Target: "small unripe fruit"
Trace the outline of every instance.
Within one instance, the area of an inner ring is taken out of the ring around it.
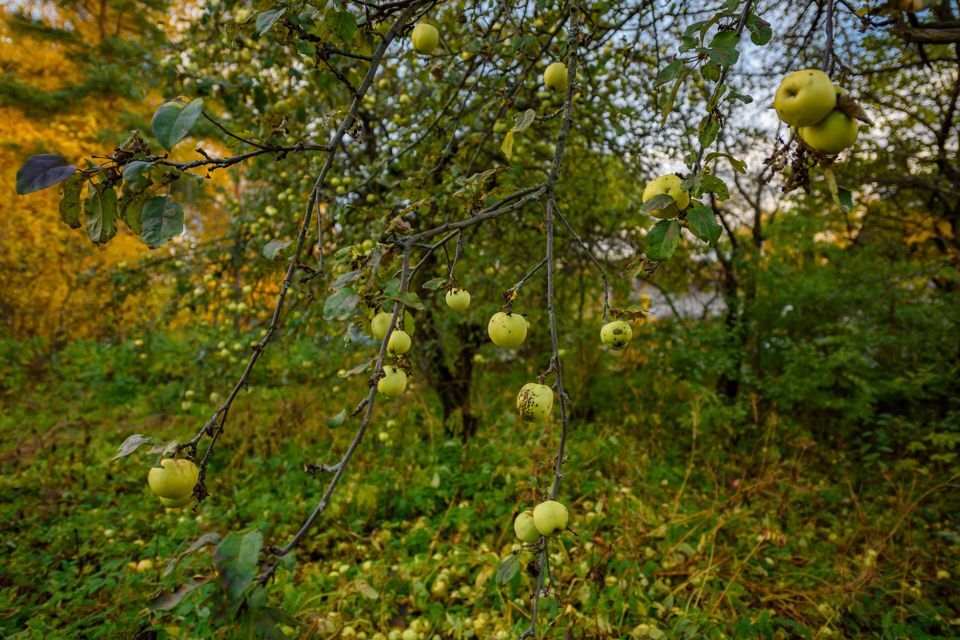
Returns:
[[[562,503],[552,500],[548,500],[536,506],[533,513],[534,524],[537,530],[544,536],[552,537],[560,534],[566,529],[569,519],[569,514],[567,509]]]
[[[547,67],[544,73],[544,83],[546,88],[562,92],[566,90],[568,85],[568,71],[566,65],[561,62],[554,62]]]
[[[526,421],[539,421],[544,419],[551,413],[553,405],[553,391],[549,386],[537,383],[528,383],[523,386],[517,398],[517,409],[522,419]]]
[[[152,467],[148,473],[148,484],[152,492],[161,498],[174,499],[180,499],[191,494],[199,478],[199,469],[193,461],[185,459],[163,458],[160,467]]]
[[[470,306],[471,298],[470,293],[464,289],[451,289],[446,293],[445,300],[447,305],[452,309],[459,312],[466,310]]]
[[[414,28],[411,36],[413,45],[417,52],[426,55],[432,54],[439,44],[439,31],[435,26],[425,23],[418,23]]]
[[[384,373],[384,377],[379,380],[377,384],[378,391],[386,397],[397,397],[403,394],[406,388],[407,382],[407,374],[402,370],[389,365],[383,367]]]
[[[405,331],[399,330],[394,330],[391,334],[387,347],[387,351],[389,355],[394,356],[402,355],[408,352],[411,346],[411,338]]]
[[[608,323],[603,326],[601,330],[601,339],[603,343],[615,350],[620,350],[626,347],[632,337],[632,328],[628,322],[621,320],[617,320]]]
[[[517,537],[523,542],[532,544],[539,540],[540,534],[535,525],[533,517],[533,512],[529,510],[519,513],[514,522],[514,530]]]
[[[491,340],[495,345],[505,348],[515,348],[522,344],[527,334],[527,323],[522,315],[514,313],[509,314],[502,312],[497,312],[490,319],[488,323],[488,333]]]

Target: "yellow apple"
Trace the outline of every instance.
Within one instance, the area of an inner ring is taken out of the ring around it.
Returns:
[[[397,397],[403,394],[406,388],[407,382],[407,375],[403,370],[387,365],[383,367],[384,373],[384,377],[379,380],[377,384],[378,391],[386,397]]]
[[[549,386],[537,383],[528,383],[523,386],[517,398],[517,409],[522,419],[526,421],[540,421],[549,416],[553,406],[553,391]]]
[[[548,500],[536,506],[533,513],[534,524],[537,530],[544,536],[552,537],[560,534],[566,529],[569,519],[569,514],[567,509],[562,503],[552,500]]]
[[[566,65],[561,62],[554,62],[547,66],[544,72],[544,83],[546,88],[561,92],[566,91],[568,84],[568,71]]]
[[[488,323],[488,333],[491,340],[495,345],[506,348],[515,348],[522,344],[526,336],[527,330],[527,323],[522,315],[514,313],[509,314],[502,312],[497,312],[490,319]]]
[[[828,154],[836,154],[853,145],[858,137],[859,129],[857,121],[851,118],[841,111],[833,111],[826,118],[814,125],[799,127],[797,131],[800,138],[812,149]]]
[[[601,330],[601,342],[615,350],[620,350],[626,347],[632,337],[632,328],[628,322],[621,320],[615,320],[604,325]]]
[[[445,298],[446,304],[452,309],[456,311],[461,312],[465,310],[469,307],[471,300],[470,293],[466,290],[461,288],[459,289],[452,289],[447,292]]]
[[[199,469],[193,461],[185,459],[164,458],[161,462],[159,467],[152,467],[148,473],[148,484],[152,492],[160,498],[175,499],[181,499],[192,494],[199,477]]]
[[[648,182],[642,194],[642,201],[645,203],[656,196],[663,194],[669,195],[675,200],[675,205],[651,212],[654,217],[665,219],[677,217],[681,211],[687,208],[690,203],[689,193],[682,186],[683,180],[675,174],[667,174],[658,177]]]
[[[780,119],[790,126],[807,126],[815,124],[823,119],[835,108],[837,99],[837,89],[824,72],[814,69],[805,69],[788,75],[781,82],[777,90],[773,105]]]
[[[394,330],[391,334],[387,347],[387,351],[389,355],[394,356],[402,355],[408,352],[411,346],[411,338],[405,331],[399,330]]]
[[[516,518],[514,522],[514,530],[516,535],[522,542],[529,543],[535,543],[540,539],[540,534],[534,523],[533,516],[533,512],[528,510],[520,513]]]
[[[426,55],[432,54],[439,44],[439,31],[435,26],[425,23],[418,23],[414,28],[412,32],[412,40],[415,50],[419,53]]]

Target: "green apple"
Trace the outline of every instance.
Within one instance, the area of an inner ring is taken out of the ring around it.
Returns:
[[[632,337],[632,328],[628,322],[621,320],[616,320],[606,324],[601,328],[601,342],[615,350],[620,350],[626,347]]]
[[[465,311],[469,307],[471,300],[470,294],[467,290],[460,288],[450,289],[446,294],[445,299],[447,305],[452,309],[459,312]]]
[[[159,497],[178,500],[191,495],[199,477],[199,469],[193,461],[185,459],[163,458],[159,467],[152,467],[148,473],[148,484],[152,492]]]
[[[569,519],[569,514],[567,509],[562,503],[552,500],[548,500],[536,506],[533,513],[534,524],[539,533],[545,536],[550,537],[556,536],[563,532],[567,527]]]
[[[412,42],[416,52],[426,55],[432,54],[439,44],[439,31],[435,26],[425,23],[418,23],[414,28],[412,32]]]
[[[859,129],[857,121],[840,111],[835,110],[821,121],[814,125],[798,127],[797,131],[800,138],[812,149],[828,154],[836,154],[853,145],[858,137]]]
[[[514,530],[517,537],[523,542],[532,544],[537,542],[540,538],[540,534],[534,523],[532,511],[528,510],[518,514],[514,522]]]
[[[681,211],[687,208],[690,203],[689,193],[682,186],[683,180],[675,174],[667,174],[658,177],[648,182],[642,194],[642,201],[645,203],[656,196],[664,194],[670,195],[676,203],[672,206],[651,212],[654,217],[668,219],[677,217]]]
[[[561,62],[554,62],[547,66],[544,72],[544,83],[547,89],[551,89],[560,92],[566,91],[568,84],[568,71],[566,65]]]
[[[371,331],[374,337],[381,340],[385,337],[393,314],[390,312],[383,311],[376,314],[371,322]],[[414,322],[410,313],[405,310],[403,328],[411,337],[414,332]]]
[[[522,419],[526,421],[540,421],[546,418],[551,413],[553,405],[553,391],[549,386],[537,383],[528,383],[523,386],[517,398],[517,409]]]
[[[837,100],[837,91],[830,79],[824,72],[814,69],[806,69],[789,74],[782,80],[777,90],[773,105],[780,119],[788,125],[797,127],[813,125],[821,121],[835,108]]]
[[[405,331],[399,330],[394,330],[391,334],[388,342],[387,349],[388,354],[392,356],[397,356],[402,355],[408,352],[411,346],[411,338]]]
[[[378,391],[386,397],[397,397],[403,394],[406,388],[407,382],[407,376],[404,370],[387,365],[383,367],[384,377],[379,380],[377,384]]]
[[[527,323],[524,317],[515,313],[508,314],[503,312],[497,312],[490,319],[488,323],[488,333],[491,340],[495,345],[506,348],[515,348],[522,344],[527,334]]]

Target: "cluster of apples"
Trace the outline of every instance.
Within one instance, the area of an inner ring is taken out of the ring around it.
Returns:
[[[183,458],[165,458],[160,461],[160,466],[152,467],[148,473],[148,485],[152,492],[158,496],[163,506],[169,509],[176,509],[190,506],[194,501],[194,488],[199,478],[199,470],[196,464],[191,460]]]
[[[781,121],[795,129],[797,135],[810,149],[833,156],[852,146],[858,137],[859,128],[856,120],[838,108],[838,101],[846,92],[833,83],[825,72],[815,69],[806,69],[789,74],[782,80],[777,90],[773,105]]]
[[[416,24],[411,34],[411,38],[414,49],[422,55],[430,55],[439,47],[440,33],[436,26],[423,22]],[[566,91],[568,84],[568,71],[566,65],[561,62],[554,62],[547,66],[544,72],[544,84],[546,88],[561,92]]]
[[[395,328],[392,332],[387,344],[387,354],[394,357],[402,356],[410,350],[415,326],[413,318],[408,311],[404,311],[402,322],[403,329]],[[378,391],[386,397],[398,397],[405,392],[407,385],[407,374],[402,368],[384,364],[384,375],[377,383]],[[446,304],[452,309],[459,312],[466,310],[470,306],[471,296],[467,290],[460,288],[451,288],[446,295]],[[371,332],[375,338],[381,340],[385,337],[393,315],[391,312],[381,311],[374,316],[371,322]]]
[[[554,537],[566,530],[569,520],[569,513],[566,506],[556,500],[547,500],[537,505],[532,511],[528,510],[522,512],[514,519],[514,530],[518,539],[527,544],[533,544],[538,542],[542,536],[549,537]]]

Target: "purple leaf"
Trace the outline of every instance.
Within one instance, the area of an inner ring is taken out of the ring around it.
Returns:
[[[68,165],[65,158],[57,154],[42,154],[30,157],[18,171],[16,177],[16,193],[20,195],[27,194],[47,188],[65,180],[76,172],[76,166]]]

